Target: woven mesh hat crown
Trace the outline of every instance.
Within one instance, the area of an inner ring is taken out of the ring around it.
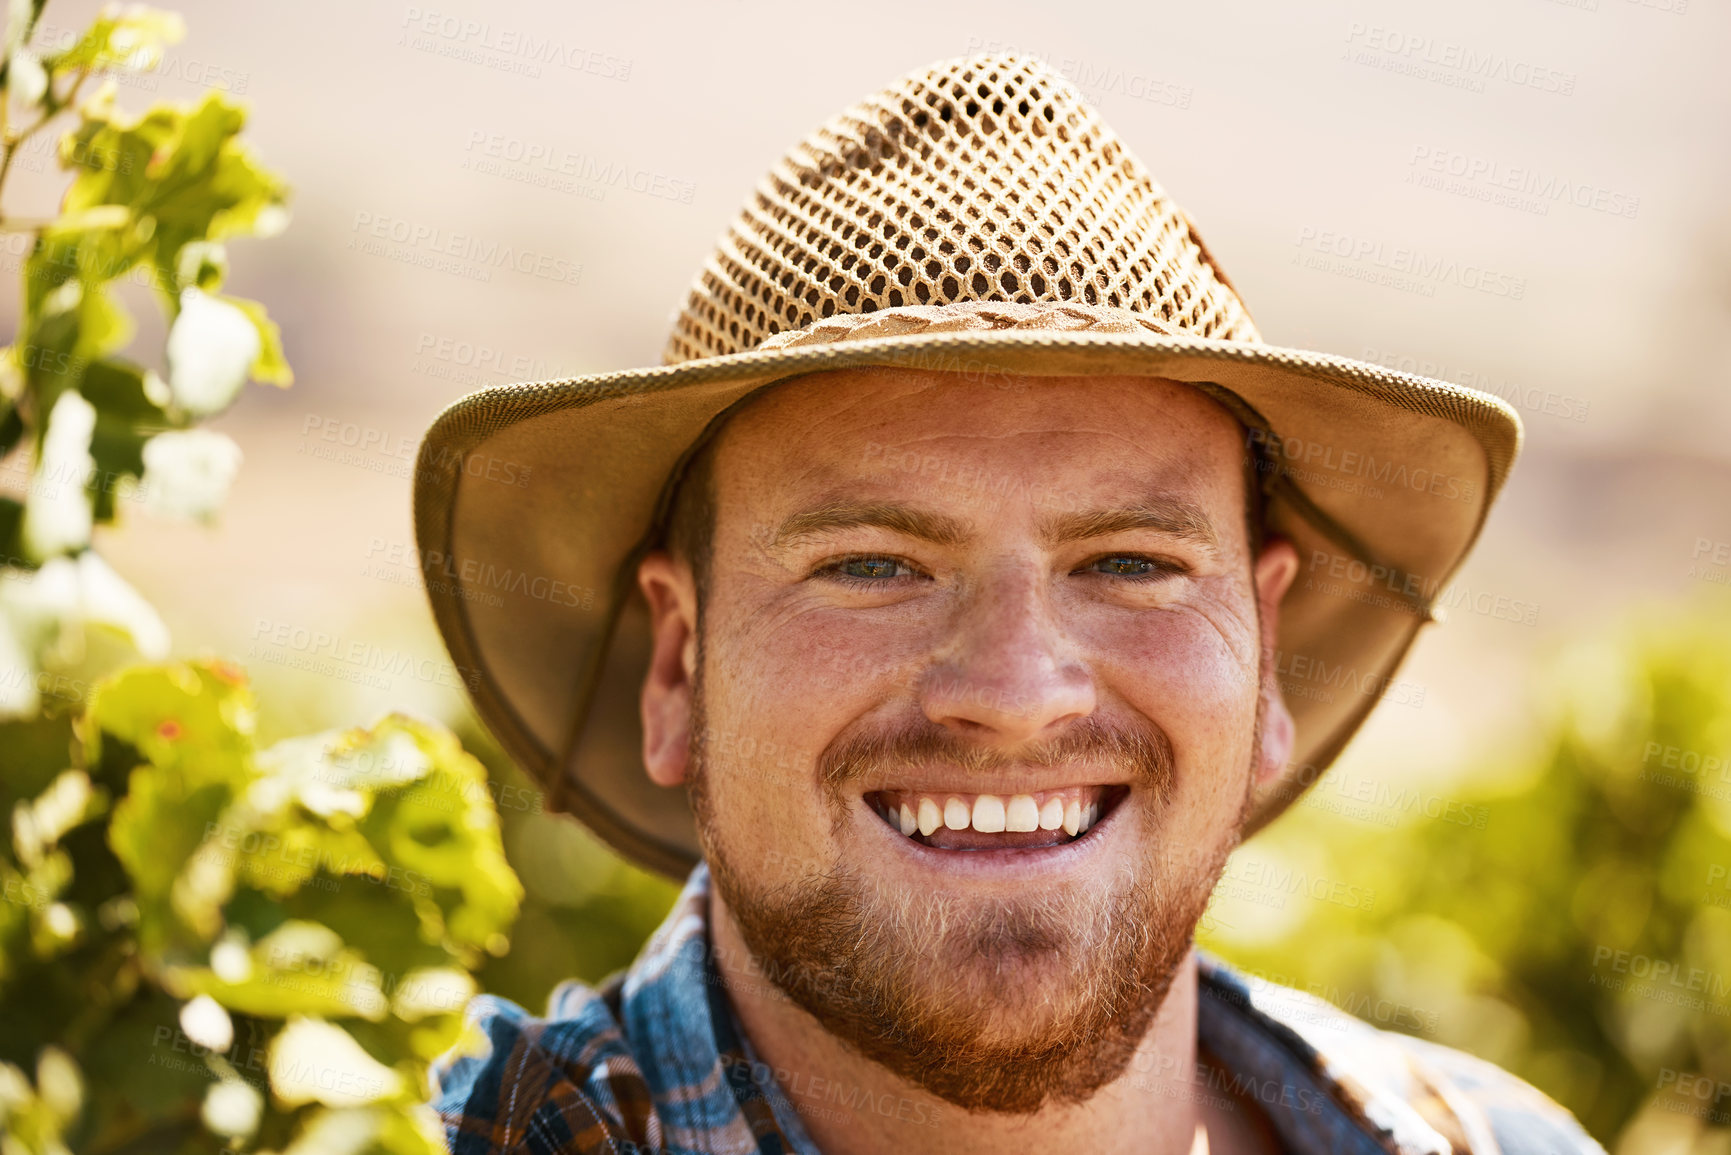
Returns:
[[[802,329],[832,315],[969,302],[1081,305],[1131,311],[1149,329],[1181,335],[1253,342],[1260,339],[1242,302],[1207,254],[1188,219],[1067,81],[1038,60],[988,55],[952,61],[906,77],[830,121],[789,153],[769,172],[700,273],[678,318],[662,359],[668,364],[753,350],[781,332]]]

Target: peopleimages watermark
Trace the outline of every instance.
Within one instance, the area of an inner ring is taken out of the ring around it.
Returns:
[[[1387,368],[1447,382],[1497,396],[1517,409],[1566,421],[1585,422],[1590,410],[1590,400],[1558,392],[1496,379],[1476,370],[1453,368],[1443,363],[1366,345],[1360,358]]]
[[[568,374],[554,368],[546,359],[522,352],[512,352],[483,342],[422,331],[415,341],[415,358],[410,367],[410,372],[471,387],[506,381],[547,380]]]
[[[1087,508],[1092,499],[1080,490],[1029,480],[1020,473],[995,473],[977,464],[944,456],[868,441],[863,450],[862,465],[877,472],[902,474],[920,478],[933,486],[972,497],[1006,503],[1026,503],[1038,508],[1073,512]],[[772,535],[767,528],[759,544],[767,545]]]
[[[1351,22],[1347,31],[1346,61],[1474,92],[1486,92],[1487,82],[1500,82],[1557,95],[1573,95],[1577,80],[1575,74],[1501,54],[1430,36],[1373,24]]]
[[[1407,182],[1546,215],[1551,205],[1558,203],[1633,220],[1639,212],[1640,198],[1588,182],[1574,180],[1530,166],[1506,164],[1499,160],[1437,146],[1415,145],[1408,161]],[[1509,198],[1498,202],[1497,194]]]
[[[862,1086],[756,1061],[729,1052],[720,1056],[724,1076],[733,1087],[742,1090],[753,1084],[765,1095],[779,1097],[783,1105],[808,1118],[821,1118],[839,1122],[848,1121],[850,1116],[869,1114],[917,1126],[936,1127],[943,1121],[944,1109],[908,1097],[874,1093]]]
[[[441,594],[495,608],[504,607],[504,598],[488,590],[470,588],[458,582],[425,578],[421,569],[403,564],[402,556],[416,552],[414,545],[401,541],[386,543],[385,539],[374,537],[366,552],[360,570],[361,576],[388,583]],[[392,556],[382,561],[377,554],[387,549]]]
[[[156,274],[150,263],[124,253],[92,253],[87,246],[68,245],[38,246],[36,230],[0,231],[0,272],[11,274],[24,273],[33,280],[50,282],[45,288],[52,289],[74,276],[87,283],[102,280],[114,280],[120,283],[151,287],[156,286]]]
[[[1690,0],[1625,0],[1626,6],[1646,8],[1667,14],[1680,16],[1686,14]],[[1551,0],[1562,6],[1595,13],[1601,10],[1602,0]]]
[[[1731,585],[1731,541],[1712,539],[1698,536],[1695,541],[1691,557],[1691,563],[1685,576],[1712,584]]]
[[[1374,671],[1361,671],[1347,663],[1331,663],[1318,657],[1275,650],[1273,654],[1274,672],[1281,678],[1283,691],[1290,697],[1305,698],[1326,703],[1335,701],[1336,690],[1346,690],[1403,706],[1422,708],[1427,690],[1423,685]]]
[[[35,910],[46,910],[53,902],[56,893],[48,886],[38,886],[19,876],[8,876],[0,887],[0,898],[7,902]]]
[[[1440,1029],[1441,1017],[1437,1011],[1403,1001],[1357,990],[1346,990],[1335,984],[1319,980],[1306,981],[1295,975],[1260,973],[1241,969],[1238,973],[1252,993],[1264,992],[1287,1003],[1282,1009],[1282,1019],[1326,1027],[1343,1027],[1339,1010],[1358,1019],[1405,1032],[1434,1035]],[[1291,1000],[1292,990],[1307,994],[1327,1005],[1307,1004],[1310,1000]]]
[[[27,663],[14,663],[0,667],[0,688],[9,697],[28,686],[42,697],[70,703],[88,703],[95,687],[95,683],[62,671],[46,669],[32,669]],[[34,579],[36,573],[8,567],[0,567],[0,582],[28,581]]]
[[[1415,610],[1424,606],[1439,617],[1456,610],[1496,620],[1536,627],[1540,604],[1507,593],[1472,587],[1460,579],[1443,588],[1440,579],[1322,549],[1313,549],[1302,588],[1380,608]]]
[[[629,80],[634,61],[629,58],[609,54],[550,35],[418,6],[408,6],[400,26],[399,46],[496,70],[539,78],[545,69],[560,68],[622,83]]]
[[[96,141],[71,136],[57,137],[52,134],[39,134],[25,139],[15,153],[14,167],[35,172],[46,172],[51,162],[70,168],[132,174],[135,163],[135,155]]]
[[[391,1004],[413,1009],[417,1018],[435,1014],[457,1014],[463,1011],[473,993],[472,982],[450,981],[454,976],[437,968],[419,968],[400,973],[386,971],[360,957],[344,952],[333,956],[266,938],[257,953],[263,972],[250,980],[286,990],[329,997],[333,993],[368,1018],[382,1015]],[[251,957],[243,964],[249,972],[254,970]]]
[[[111,496],[115,501],[144,502],[150,498],[151,483],[131,473],[102,469],[74,460],[44,461],[20,454],[10,454],[0,461],[0,495],[55,498],[68,488]],[[82,359],[43,352],[42,362],[66,366],[66,380],[74,380],[83,363]],[[0,557],[0,565],[26,565],[32,567],[37,563],[18,557]],[[22,362],[30,362],[31,345],[14,351]],[[61,368],[44,370],[47,376],[62,376]]]
[[[361,876],[392,889],[424,897],[432,894],[432,883],[428,876],[399,865],[387,865],[375,856],[339,855],[327,848],[311,844],[286,842],[278,833],[250,829],[234,823],[207,822],[204,831],[205,844],[226,863],[237,863],[243,858],[249,860],[254,870],[284,880],[310,878],[318,871],[324,875],[321,888],[334,890],[345,877]]]
[[[1214,894],[1283,910],[1289,897],[1300,894],[1313,900],[1369,912],[1374,908],[1376,896],[1374,889],[1320,875],[1313,876],[1303,870],[1275,860],[1257,859],[1235,855],[1228,862],[1216,886]]]
[[[1731,799],[1731,752],[1716,754],[1648,740],[1644,747],[1639,780],[1721,800]],[[1718,785],[1708,780],[1716,776]]]
[[[248,657],[379,689],[390,689],[391,678],[401,676],[441,686],[477,688],[481,682],[479,670],[459,668],[451,663],[319,629],[262,617],[255,620]]]
[[[1661,1067],[1655,1089],[1664,1093],[1661,1108],[1669,1113],[1691,1115],[1713,1125],[1720,1125],[1731,1122],[1731,1110],[1720,1109],[1719,1102],[1731,1093],[1731,1083],[1700,1074]]]
[[[1246,427],[1246,446],[1256,452],[1253,459],[1259,472],[1279,471],[1282,475],[1331,488],[1343,489],[1381,498],[1389,491],[1408,490],[1447,500],[1474,501],[1479,495],[1479,487],[1473,480],[1371,452],[1252,427]]]
[[[308,413],[303,421],[303,440],[297,454],[405,479],[415,476],[419,442],[417,436],[393,432],[342,418]],[[529,486],[532,466],[481,452],[465,453],[447,446],[430,451],[423,463],[431,471],[451,470],[472,479],[520,488]]]
[[[311,773],[314,779],[341,788],[360,784],[376,790],[393,790],[396,800],[434,811],[452,813],[473,802],[487,800],[497,809],[542,813],[546,796],[541,791],[488,779],[478,781],[435,764],[429,771],[418,747],[413,758],[383,755],[373,748],[348,749],[338,740],[324,750],[322,763]],[[410,782],[406,788],[398,788],[404,781]]]
[[[1255,1076],[1251,1073],[1197,1060],[1184,1064],[1164,1052],[1137,1051],[1129,1067],[1132,1085],[1142,1091],[1157,1091],[1164,1098],[1188,1100],[1209,1105],[1221,1111],[1237,1111],[1240,1099],[1249,1099],[1267,1106],[1280,1105],[1290,1110],[1320,1116],[1330,1099],[1317,1087]]]
[[[1723,864],[1714,863],[1708,866],[1706,878],[1706,888],[1700,900],[1705,904],[1722,908],[1731,907],[1731,871]]]
[[[1472,803],[1423,790],[1410,784],[1397,786],[1385,781],[1338,774],[1329,786],[1318,785],[1301,796],[1299,803],[1343,817],[1386,827],[1398,826],[1402,814],[1419,814],[1432,820],[1479,830],[1487,829],[1489,806]]]
[[[647,197],[691,205],[697,185],[693,182],[539,141],[476,129],[469,131],[462,167],[466,170],[601,200],[609,188],[621,188]]]
[[[1526,279],[1483,265],[1428,253],[1405,245],[1390,245],[1381,240],[1330,229],[1301,226],[1295,245],[1293,264],[1426,297],[1434,296],[1438,285],[1446,285],[1514,300],[1523,300],[1527,285]]]
[[[421,549],[408,542],[375,536],[370,541],[366,556],[376,565],[380,560],[391,566],[413,567],[420,572],[433,592],[448,592],[439,586],[439,579],[459,584],[452,591],[457,596],[495,606],[503,605],[502,593],[584,610],[594,610],[599,592],[591,587],[577,586],[566,580],[496,565],[474,558],[461,558],[436,550]]]
[[[1720,1000],[1731,994],[1731,983],[1718,973],[1645,954],[1598,944],[1593,955],[1593,971],[1588,984],[1722,1016],[1731,1015],[1731,1006]],[[1611,972],[1609,976],[1599,973],[1605,970]]]
[[[399,217],[357,209],[345,247],[364,254],[488,283],[498,269],[557,283],[575,285],[581,282],[584,265],[568,258]]]
[[[250,83],[250,74],[233,68],[187,56],[172,49],[163,50],[153,66],[149,63],[156,49],[141,45],[104,73],[105,77],[122,86],[153,92],[159,88],[161,79],[165,77],[200,87],[244,95]],[[37,25],[33,37],[39,48],[60,52],[69,50],[79,43],[85,34],[81,29],[42,23]]]
[[[1194,95],[1193,87],[1161,76],[1157,70],[1142,70],[1069,55],[1056,55],[1025,45],[972,35],[965,46],[963,55],[972,55],[980,52],[1017,54],[1041,60],[1054,68],[1092,103],[1098,103],[1101,95],[1111,93],[1150,103],[1188,110]]]
[[[267,1086],[293,1084],[318,1088],[329,1094],[359,1101],[370,1101],[387,1093],[389,1089],[378,1077],[340,1067],[320,1064],[302,1055],[275,1054],[267,1047],[236,1041],[226,1050],[216,1050],[192,1039],[177,1027],[155,1026],[148,1065],[190,1075],[207,1082],[211,1072],[209,1059],[220,1055],[235,1076],[263,1091]]]

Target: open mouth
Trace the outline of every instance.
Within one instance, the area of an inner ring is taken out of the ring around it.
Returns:
[[[865,794],[865,801],[891,829],[922,845],[945,850],[1037,849],[1064,845],[1084,837],[1108,817],[1130,791],[1126,785],[1080,786],[1028,794],[1003,795],[882,789]]]

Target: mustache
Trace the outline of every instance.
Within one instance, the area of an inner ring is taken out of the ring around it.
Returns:
[[[1091,715],[1074,722],[1053,738],[1027,743],[1013,752],[982,744],[925,718],[907,720],[886,728],[842,733],[821,752],[817,765],[820,782],[835,802],[842,802],[847,786],[880,770],[914,763],[954,766],[970,776],[1028,766],[1044,768],[1080,764],[1128,769],[1132,784],[1149,788],[1162,798],[1171,788],[1174,759],[1171,743],[1163,731],[1150,721],[1115,723]]]

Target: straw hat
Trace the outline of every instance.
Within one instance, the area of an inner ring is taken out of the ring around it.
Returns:
[[[657,543],[670,495],[688,454],[722,411],[755,390],[800,374],[858,366],[911,366],[981,375],[1149,375],[1196,384],[1237,413],[1263,463],[1269,528],[1296,542],[1302,569],[1282,608],[1277,666],[1298,731],[1294,761],[1285,778],[1256,800],[1252,831],[1273,818],[1323,771],[1377,701],[1415,692],[1394,674],[1439,591],[1467,553],[1518,451],[1522,430],[1513,409],[1494,396],[1340,357],[1268,346],[1186,216],[1071,85],[1040,61],[1001,54],[951,61],[912,74],[837,116],[785,156],[758,186],[699,273],[675,321],[662,366],[486,389],[459,400],[437,418],[420,449],[415,486],[416,530],[435,620],[484,720],[511,756],[546,788],[550,808],[568,810],[635,862],[680,875],[699,857],[685,792],[653,786],[642,767],[637,701],[647,660],[647,615],[633,577],[641,552]]]

